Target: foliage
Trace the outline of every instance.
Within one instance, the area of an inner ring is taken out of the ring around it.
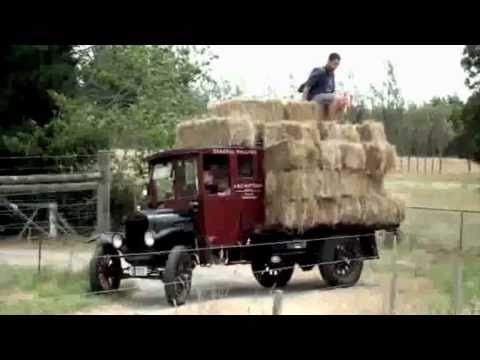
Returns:
[[[466,45],[463,52],[463,57],[461,61],[461,65],[467,73],[466,86],[473,90],[480,90],[480,45]]]
[[[0,141],[0,153],[4,154],[39,153],[45,146],[44,135],[41,128],[50,122],[56,110],[55,104],[48,94],[48,90],[52,89],[67,95],[73,95],[76,89],[76,62],[73,51],[73,45],[3,45],[0,49],[0,127],[2,134]]]

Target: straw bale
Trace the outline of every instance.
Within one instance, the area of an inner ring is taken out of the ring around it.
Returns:
[[[321,140],[339,140],[342,138],[342,134],[340,126],[337,122],[331,121],[327,122],[321,121],[317,123],[317,124],[320,134]]]
[[[340,127],[340,133],[342,140],[343,140],[356,143],[360,142],[360,135],[357,129],[357,125],[347,124],[341,124]]]
[[[356,197],[365,196],[372,191],[376,191],[373,183],[366,173],[362,172],[357,172],[345,170],[340,173],[340,192],[342,196],[352,196]]]
[[[334,199],[338,198],[342,195],[341,191],[342,191],[340,179],[340,172],[335,170],[324,170],[321,174],[321,181],[319,185],[319,189],[316,193],[316,197],[320,199]]]
[[[383,123],[372,120],[368,120],[360,124],[357,128],[359,135],[360,133],[360,138],[362,142],[386,142],[386,137]]]
[[[286,101],[284,104],[284,120],[301,121],[307,121],[318,120],[320,113],[320,108],[316,102],[300,101]]]
[[[225,118],[214,117],[210,118],[200,119],[195,120],[185,121],[177,125],[176,132],[176,139],[175,148],[190,148],[210,146],[228,146],[232,145],[249,146],[253,146],[255,138],[255,128],[250,120],[243,118]]]
[[[332,140],[326,140],[322,141],[318,144],[317,151],[318,164],[321,169],[328,170],[340,170],[342,166],[342,155],[340,146],[338,141]]]
[[[341,163],[343,169],[358,170],[365,170],[366,162],[366,153],[364,148],[362,144],[356,143],[343,142],[339,144],[341,153]]]
[[[386,157],[385,172],[387,173],[396,169],[396,166],[398,161],[398,157],[396,149],[396,146],[389,144],[387,144],[386,151]]]
[[[266,149],[264,157],[264,166],[266,171],[275,171],[273,172],[287,171],[306,168],[317,161],[317,152],[313,144],[302,141],[282,141]]]
[[[268,123],[258,127],[260,130],[256,131],[263,131],[264,145],[267,148],[280,142],[285,140],[304,141],[310,142],[314,145],[317,145],[320,141],[320,136],[313,121],[300,123],[301,122],[289,121],[281,121],[273,123]]]
[[[230,117],[247,116],[254,122],[264,122],[277,121],[283,119],[284,115],[284,107],[281,101],[273,100],[262,101],[256,100],[231,100],[227,101],[214,103],[208,105],[208,112],[211,114],[224,117],[226,116]]]
[[[338,224],[340,220],[340,209],[338,201],[330,199],[318,199],[317,202],[316,223],[319,224],[332,226]]]
[[[363,144],[365,150],[366,156],[366,169],[369,174],[376,176],[384,175],[386,173],[387,163],[387,154],[388,144],[385,142],[367,142]]]
[[[353,225],[362,223],[362,208],[360,204],[359,198],[353,197],[342,197],[339,202],[339,222],[346,225]]]

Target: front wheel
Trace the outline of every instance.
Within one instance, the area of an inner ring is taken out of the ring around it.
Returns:
[[[184,305],[190,293],[193,269],[193,263],[191,255],[185,246],[174,246],[169,254],[166,265],[163,278],[166,297],[169,304],[175,306]]]
[[[349,240],[335,241],[325,241],[323,252],[323,259],[331,263],[318,266],[322,277],[329,286],[342,286],[349,287],[355,285],[358,281],[361,275],[363,268],[363,261],[359,259],[361,254],[359,241],[353,240]]]
[[[96,249],[94,255],[89,264],[89,271],[90,287],[92,292],[97,292],[117,290],[120,285],[122,271],[120,257],[118,257],[118,251],[112,248],[100,244]]]
[[[252,271],[256,280],[257,280],[259,284],[266,288],[278,288],[285,287],[290,280],[293,274],[294,270],[294,263],[287,262],[283,262],[277,265],[272,265],[269,261],[265,259],[258,258],[253,260],[251,265],[252,267]]]

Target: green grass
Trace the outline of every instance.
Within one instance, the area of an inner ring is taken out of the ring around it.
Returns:
[[[26,267],[19,267],[7,265],[0,265],[0,314],[64,314],[73,312],[90,307],[104,304],[106,300],[98,296],[86,295],[89,291],[88,284],[88,279],[86,271],[71,272],[49,268],[43,268],[39,275],[36,268]]]

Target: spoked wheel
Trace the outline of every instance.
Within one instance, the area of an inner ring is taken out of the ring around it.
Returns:
[[[294,270],[294,263],[288,262],[282,262],[278,264],[273,264],[267,259],[257,258],[253,260],[251,266],[255,278],[259,283],[261,285],[266,288],[280,288],[286,286],[290,280],[293,274]]]
[[[91,291],[95,292],[115,290],[119,288],[121,279],[122,271],[120,258],[116,255],[120,254],[115,249],[104,246],[97,246],[96,250],[93,257],[90,262],[89,269]]]
[[[359,241],[354,240],[344,240],[340,241],[327,241],[324,245],[324,259],[329,262],[334,262],[331,264],[319,265],[320,273],[329,286],[352,286],[357,283],[361,275],[363,268],[363,260],[358,260],[361,254]]]
[[[184,305],[190,293],[192,280],[193,268],[193,261],[185,246],[175,246],[171,251],[168,257],[163,278],[165,285],[164,285],[166,297],[169,304],[175,306]]]

